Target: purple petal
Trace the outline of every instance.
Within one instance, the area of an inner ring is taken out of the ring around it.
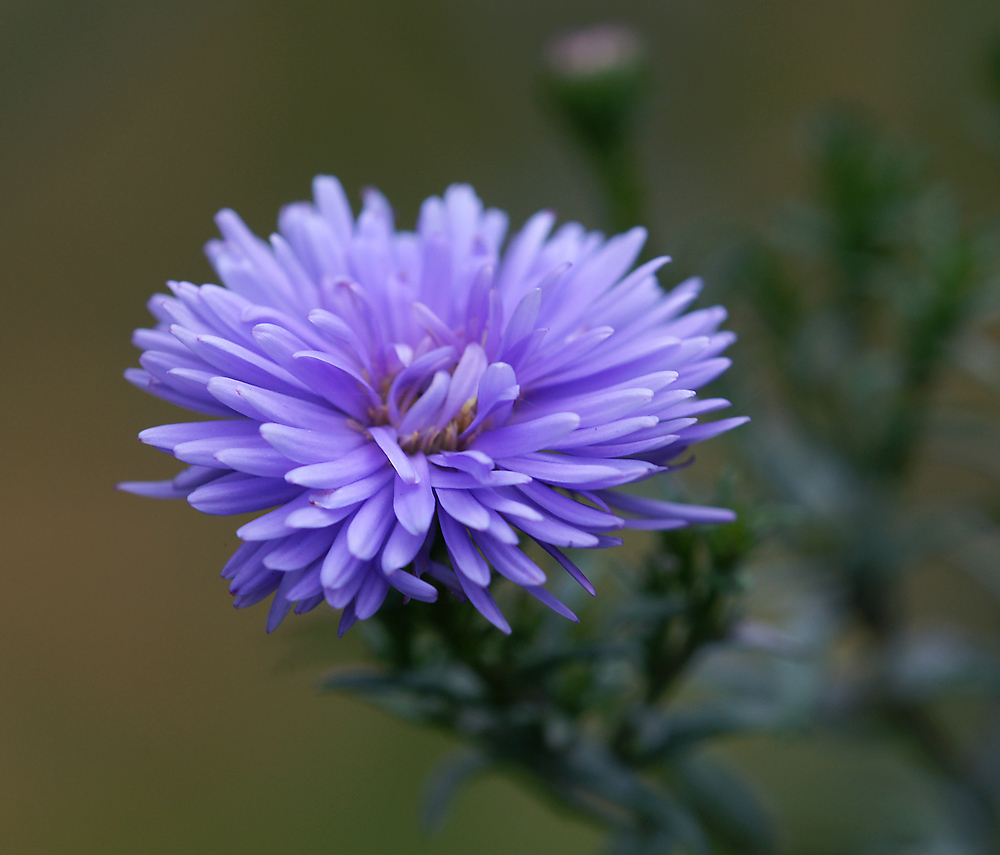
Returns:
[[[573,449],[576,454],[587,457],[600,457],[609,458],[648,455],[649,460],[659,456],[651,453],[672,445],[681,438],[675,434],[666,434],[668,435],[642,440],[635,440],[612,444],[603,444]],[[677,456],[673,452],[670,457]]]
[[[232,417],[233,413],[227,405],[207,401],[198,396],[180,391],[152,377],[148,372],[139,369],[129,368],[124,373],[125,379],[141,390],[189,410],[215,416]]]
[[[345,245],[350,241],[353,230],[353,218],[350,205],[342,186],[336,177],[323,175],[315,178],[313,184],[313,192],[317,208],[330,225],[333,232],[341,244]]]
[[[451,376],[445,371],[437,371],[434,376],[430,385],[405,413],[398,425],[399,436],[405,439],[415,432],[424,430],[432,425],[446,398],[450,386]]]
[[[488,481],[495,467],[494,460],[482,452],[465,450],[460,452],[446,451],[430,456],[429,460],[438,466],[455,468],[472,475],[484,483]]]
[[[516,381],[514,370],[509,364],[497,362],[488,366],[480,379],[478,393],[476,417],[462,436],[466,436],[473,432],[485,419],[493,415],[496,410],[505,404],[509,404],[517,398],[520,388]]]
[[[139,328],[133,331],[131,342],[137,348],[144,351],[164,351],[185,359],[191,356],[190,352],[183,344],[178,341],[165,329],[153,329]]]
[[[503,466],[556,486],[572,488],[593,489],[614,486],[643,478],[656,471],[659,467],[642,461],[620,460],[606,460],[599,464],[583,462],[578,458],[567,455],[543,454],[533,454],[497,461]]]
[[[488,489],[475,490],[474,496],[481,504],[498,512],[507,515],[538,522],[545,518],[534,508],[529,505],[498,492],[494,489]],[[576,504],[567,498],[566,501]]]
[[[523,586],[544,584],[546,578],[545,573],[519,548],[500,543],[487,535],[477,534],[474,539],[484,556],[499,573],[517,584]]]
[[[600,326],[560,342],[553,353],[551,345],[547,346],[545,358],[530,361],[529,365],[519,368],[518,375],[522,385],[532,384],[541,378],[555,374],[568,365],[585,364],[591,360],[583,358],[614,334],[614,329],[608,326]]]
[[[623,520],[597,508],[593,508],[564,495],[538,482],[533,482],[511,489],[519,492],[548,512],[574,525],[601,531],[614,530],[623,527]]]
[[[279,573],[270,573],[261,578],[260,584],[254,589],[238,595],[234,597],[233,603],[234,607],[240,609],[249,607],[258,603],[265,599],[277,588],[283,575]]]
[[[397,522],[391,534],[385,544],[382,554],[381,567],[383,571],[390,573],[408,565],[414,560],[426,538],[425,534],[411,534],[402,524]]]
[[[711,438],[748,422],[749,417],[733,417],[703,424],[681,431],[680,439],[690,444]]]
[[[637,416],[621,419],[597,426],[578,429],[564,439],[553,444],[553,449],[573,449],[583,446],[590,446],[633,434],[638,431],[655,427],[659,424],[659,419],[655,416]]]
[[[418,357],[394,378],[385,397],[390,417],[394,421],[400,418],[401,410],[406,409],[413,401],[418,391],[435,373],[452,365],[455,355],[455,348],[448,346],[433,350]]]
[[[414,484],[420,479],[409,458],[402,450],[397,441],[395,429],[387,427],[372,427],[367,431],[386,456],[401,480],[408,484]]]
[[[725,308],[720,305],[691,312],[670,323],[666,328],[669,333],[680,338],[686,338],[703,335],[713,332],[727,318],[728,314]]]
[[[554,611],[564,617],[574,622],[579,623],[579,618],[564,604],[543,588],[539,586],[524,585],[524,590]]]
[[[429,561],[421,572],[433,578],[439,582],[460,602],[466,602],[468,599],[462,587],[462,585],[457,575],[451,568],[437,562]]]
[[[728,400],[720,398],[714,398],[712,399],[691,399],[681,404],[671,407],[668,412],[671,418],[675,417],[696,416],[728,407],[732,405]]]
[[[469,492],[464,490],[436,489],[435,494],[443,509],[452,517],[461,523],[473,529],[484,530],[489,527],[489,516],[486,510]]]
[[[591,583],[577,566],[557,548],[543,542],[539,542],[539,545],[555,559],[591,596],[596,596],[596,591]]]
[[[188,395],[199,400],[208,401],[211,396],[207,388],[209,383],[217,376],[215,372],[184,368],[172,368],[163,379],[164,386],[173,388],[180,394]]]
[[[384,467],[388,468],[385,454],[375,444],[367,444],[344,454],[341,458],[320,463],[304,465],[288,472],[285,478],[290,483],[308,487],[331,489],[343,486],[365,477]]]
[[[518,472],[503,470],[492,470],[486,478],[478,478],[463,472],[458,472],[431,466],[429,475],[431,485],[436,488],[447,489],[474,489],[486,486],[504,486],[525,483],[531,480],[530,476]]]
[[[400,524],[412,534],[422,536],[426,533],[432,522],[436,505],[431,486],[431,477],[427,461],[423,454],[418,454],[413,457],[413,463],[420,480],[413,484],[406,484],[397,476],[394,483],[393,511]]]
[[[457,348],[460,346],[460,341],[453,331],[427,306],[419,302],[413,302],[412,307],[414,319],[418,325],[430,333],[436,343]]]
[[[217,453],[236,446],[243,446],[249,449],[255,448],[273,451],[259,436],[250,435],[241,437],[228,437],[224,436],[197,440],[181,443],[174,447],[173,452],[175,457],[182,461],[187,463],[218,468],[235,468],[219,462],[215,457]]]
[[[354,596],[363,579],[364,570],[369,564],[350,553],[347,543],[347,526],[343,526],[337,535],[322,562],[320,579],[324,590],[350,589],[342,594],[347,598],[334,607],[340,608]]]
[[[463,574],[458,574],[458,579],[463,591],[477,610],[491,623],[507,635],[511,634],[511,628],[487,589],[475,584]]]
[[[301,464],[311,464],[329,461],[368,443],[367,438],[359,431],[347,426],[346,419],[343,425],[330,424],[327,431],[319,431],[273,423],[264,423],[259,426],[260,436],[269,444],[287,458]]]
[[[208,391],[220,402],[250,418],[263,422],[274,422],[321,431],[340,423],[339,415],[327,407],[228,378],[216,377],[208,383]]]
[[[381,547],[395,520],[391,511],[393,496],[393,489],[390,483],[365,502],[348,526],[347,541],[349,551],[358,558],[368,560],[374,557]]]
[[[294,570],[305,567],[327,552],[332,544],[334,533],[326,529],[320,529],[294,533],[286,537],[264,557],[263,562],[269,569],[284,571]]]
[[[517,522],[518,527],[535,539],[563,547],[580,548],[592,548],[597,546],[599,542],[597,535],[584,531],[552,517],[539,522],[520,518]]]
[[[551,323],[552,328],[567,329],[579,321],[598,298],[620,280],[634,263],[646,240],[647,234],[645,229],[638,226],[625,233],[614,236],[584,262],[576,267],[563,284],[563,288],[553,291],[553,301],[558,307],[559,323]]]
[[[677,503],[625,494],[614,491],[600,491],[599,495],[611,505],[627,512],[638,514],[650,518],[674,519],[689,523],[704,524],[728,523],[736,520],[736,514],[728,509]]]
[[[497,288],[493,287],[488,291],[488,306],[487,317],[484,325],[485,331],[482,338],[484,350],[489,361],[496,361],[501,346],[504,315],[503,300]]]
[[[365,620],[374,615],[384,600],[390,586],[383,574],[373,567],[368,573],[358,593],[354,606],[354,612],[359,620]]]
[[[189,352],[181,357],[172,351],[168,352],[152,350],[142,353],[139,358],[140,365],[156,379],[169,385],[173,385],[170,376],[171,371],[178,368],[191,369],[199,371],[207,371],[211,368],[194,354]],[[213,370],[212,375],[216,374]]]
[[[313,493],[310,498],[311,503],[318,507],[330,510],[352,506],[367,500],[393,480],[394,474],[391,468],[384,467],[371,475],[351,482],[340,488]]]
[[[365,348],[355,331],[346,322],[336,315],[324,309],[315,309],[308,314],[308,320],[331,339],[338,351],[345,346],[348,352],[352,352],[359,358],[366,358]]]
[[[530,218],[517,235],[512,238],[499,272],[497,289],[504,297],[506,303],[510,306],[516,305],[523,295],[521,284],[524,280],[555,220],[555,215],[550,211],[541,211]]]
[[[170,479],[163,481],[133,481],[121,482],[116,485],[116,489],[135,495],[148,498],[167,499],[184,499],[192,491],[188,489],[178,489]]]
[[[338,625],[338,638],[342,638],[357,621],[357,617],[354,611],[353,605],[345,607]]]
[[[279,576],[263,565],[261,559],[261,553],[257,552],[253,560],[244,562],[233,576],[229,589],[230,593],[236,595],[245,595],[262,588],[270,590],[274,589],[273,582]]]
[[[270,540],[284,537],[297,532],[296,528],[288,523],[288,518],[298,510],[311,507],[309,503],[309,495],[303,491],[303,494],[268,513],[251,521],[238,529],[236,533],[241,540],[250,541],[259,541]]]
[[[447,396],[436,423],[435,428],[441,429],[469,403],[477,400],[477,391],[481,376],[487,367],[487,359],[483,348],[475,343],[470,343],[466,347],[453,373]]]
[[[206,484],[220,476],[220,470],[213,467],[195,466],[191,466],[176,475],[173,480],[173,485],[179,489],[191,489]]]
[[[480,451],[495,459],[503,457],[513,457],[551,447],[580,425],[580,417],[574,413],[559,413],[514,425],[509,425],[482,433],[473,440],[469,447],[473,450]]]
[[[224,566],[220,574],[223,579],[233,579],[243,567],[252,562],[255,563],[260,561],[262,552],[266,552],[266,544],[258,543],[244,543],[236,550]]]
[[[295,603],[287,597],[289,592],[299,580],[301,573],[287,573],[282,579],[275,594],[268,616],[266,624],[266,630],[269,634],[276,629],[291,610]]]
[[[294,609],[295,614],[301,615],[307,613],[315,608],[325,600],[322,591],[313,596],[305,596],[301,601],[297,603]],[[289,592],[290,596],[294,594],[304,586],[308,580],[304,579],[295,590]]]
[[[626,518],[624,527],[635,530],[654,530],[661,531],[678,529],[687,527],[689,523],[683,520],[662,518],[640,519]]]
[[[340,522],[352,514],[356,508],[352,506],[344,508],[330,510],[319,508],[310,502],[304,507],[298,508],[288,515],[286,519],[286,524],[293,529],[316,529],[328,527]]]
[[[490,522],[486,532],[499,542],[510,545],[515,546],[520,542],[517,534],[514,530],[498,512],[492,509],[488,509]]]
[[[233,473],[222,477],[193,491],[188,497],[188,503],[202,512],[217,515],[237,514],[261,510],[290,501],[301,494],[301,488],[287,483],[282,479],[274,478],[263,478],[242,473]]]
[[[295,612],[300,614],[315,606],[324,599],[322,586],[320,580],[321,562],[317,561],[309,567],[305,568],[296,584],[288,592],[289,599],[296,600],[315,601],[313,605],[300,611],[298,607]]]
[[[515,344],[503,352],[503,357],[506,362],[518,369],[522,366],[530,363],[548,335],[548,329],[541,328],[532,331]]]
[[[386,577],[388,582],[407,597],[419,600],[423,602],[436,602],[438,595],[438,590],[431,585],[402,570],[397,570]]]
[[[310,388],[335,407],[354,418],[361,420],[366,419],[369,408],[380,403],[372,391],[367,388],[331,355],[315,351],[305,351],[295,354],[296,374],[305,380]]]
[[[533,401],[521,411],[525,413],[533,413],[538,416],[555,411],[576,413],[579,417],[581,427],[599,425],[630,415],[652,401],[654,397],[654,390],[642,387],[604,390],[571,397],[540,396],[537,402]]]
[[[213,456],[219,463],[238,471],[261,476],[283,478],[289,469],[293,468],[295,464],[270,446],[264,448],[254,447],[237,447],[225,449],[218,452]]]
[[[489,566],[476,549],[465,527],[446,514],[441,514],[438,519],[453,567],[460,577],[467,579],[474,584],[480,586],[488,585],[490,578]]]
[[[727,370],[731,364],[731,360],[724,357],[718,357],[713,359],[709,359],[685,370],[680,371],[678,383],[689,389],[697,389],[715,379]]]
[[[504,333],[504,342],[501,353],[505,355],[511,347],[519,342],[535,330],[537,317],[541,306],[542,292],[540,288],[534,288],[521,299],[511,315]]]
[[[143,430],[137,435],[142,442],[167,451],[182,443],[221,437],[241,437],[257,435],[258,423],[244,419],[228,419],[163,425]]]
[[[286,371],[269,360],[227,339],[211,335],[196,335],[175,324],[171,329],[172,333],[202,359],[226,376],[255,385],[292,395],[304,394],[312,398],[307,387]]]

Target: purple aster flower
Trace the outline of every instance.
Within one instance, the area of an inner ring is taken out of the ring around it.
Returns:
[[[253,235],[235,213],[225,209],[215,218],[223,238],[208,243],[206,251],[224,286],[169,282],[173,296],[155,295],[148,304],[157,325],[134,333],[143,369],[129,369],[127,379],[154,395],[215,419],[159,426],[140,432],[140,439],[189,465],[172,481],[122,483],[129,492],[160,498],[183,498],[204,513],[228,515],[268,510],[236,532],[243,542],[222,571],[240,608],[274,595],[266,627],[272,631],[292,608],[301,614],[325,601],[342,612],[341,630],[376,613],[391,586],[414,600],[435,601],[440,586],[471,603],[504,633],[510,629],[489,591],[493,570],[568,618],[574,614],[543,588],[545,572],[519,547],[525,537],[535,541],[592,594],[593,588],[562,548],[604,548],[621,542],[610,533],[622,528],[663,529],[732,519],[729,511],[670,503],[617,492],[615,488],[651,477],[690,446],[745,421],[737,417],[698,425],[697,416],[729,405],[722,399],[697,399],[695,391],[728,368],[722,354],[735,336],[716,330],[726,315],[721,306],[683,314],[701,288],[695,279],[664,293],[654,276],[666,257],[632,268],[646,237],[641,227],[610,239],[570,222],[553,232],[554,214],[540,211],[503,247],[508,217],[483,205],[469,186],[457,185],[423,203],[416,232],[396,231],[390,206],[380,193],[369,190],[356,220],[338,180],[320,176],[314,183],[315,202],[287,205],[269,244]]]

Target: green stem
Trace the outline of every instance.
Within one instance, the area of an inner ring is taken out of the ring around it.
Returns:
[[[591,157],[604,200],[605,216],[610,232],[619,233],[644,223],[646,219],[646,194],[639,177],[638,157],[631,145],[624,141],[600,150],[592,150]]]

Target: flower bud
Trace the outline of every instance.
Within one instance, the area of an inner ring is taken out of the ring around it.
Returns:
[[[542,79],[543,91],[548,101],[584,146],[605,153],[621,145],[639,105],[649,88],[650,71],[647,52],[637,33],[627,26],[606,23],[558,36],[550,43],[545,52],[545,69]]]

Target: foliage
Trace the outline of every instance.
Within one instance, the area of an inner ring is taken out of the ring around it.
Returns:
[[[726,257],[722,272],[731,301],[745,308],[751,357],[738,364],[735,382],[758,398],[754,425],[744,433],[742,455],[759,494],[801,510],[802,524],[784,532],[782,547],[800,567],[822,579],[833,627],[826,649],[813,663],[818,690],[812,719],[856,738],[873,734],[902,747],[914,764],[934,780],[949,814],[952,851],[995,851],[1000,844],[1000,788],[980,751],[997,738],[997,651],[958,625],[921,625],[906,596],[915,576],[935,564],[970,576],[985,594],[999,595],[997,487],[982,478],[997,461],[995,347],[987,326],[1000,306],[996,233],[966,223],[952,190],[927,178],[920,156],[854,114],[838,111],[826,115],[811,128],[812,201],[791,207],[770,236],[747,238]],[[942,715],[942,703],[977,695],[985,732],[962,736]],[[972,390],[962,372],[984,384]]]

